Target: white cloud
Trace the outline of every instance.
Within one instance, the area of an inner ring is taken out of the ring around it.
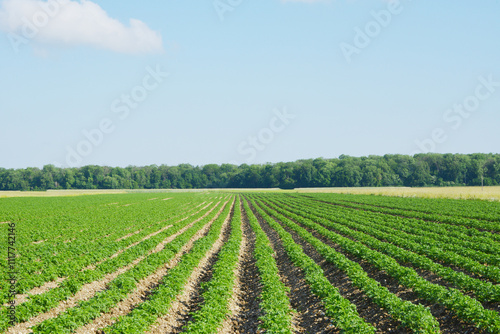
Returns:
[[[68,46],[86,45],[123,53],[154,53],[163,51],[161,34],[150,29],[144,22],[134,19],[130,19],[129,26],[126,26],[119,21],[110,17],[99,5],[87,0],[76,1],[62,0],[3,0],[0,9],[0,28],[8,33],[11,41],[14,37],[17,43],[22,39],[26,44],[29,39],[41,44],[52,44]]]

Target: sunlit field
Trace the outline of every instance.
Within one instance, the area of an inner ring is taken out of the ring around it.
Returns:
[[[490,186],[483,189],[480,187],[428,187],[419,188],[401,187],[384,187],[376,188],[372,187],[366,188],[309,188],[297,189],[298,192],[317,192],[336,193],[378,195],[404,197],[440,198],[467,199],[500,200],[500,186]]]
[[[202,190],[188,192],[143,191],[133,193],[80,196],[0,198],[0,235],[9,236],[9,246],[0,249],[0,333],[17,334],[32,333],[43,334],[66,333],[94,334],[177,333],[205,334],[282,333],[408,334],[413,333],[447,334],[500,333],[500,206],[499,202],[397,197],[286,191],[219,192]]]

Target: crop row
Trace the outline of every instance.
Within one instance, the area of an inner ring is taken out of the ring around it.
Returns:
[[[128,249],[112,259],[111,258],[99,264],[92,270],[88,270],[80,271],[68,278],[57,287],[45,293],[39,295],[31,296],[29,300],[17,307],[17,316],[19,322],[25,322],[36,315],[47,311],[55,307],[62,301],[72,296],[81,289],[83,285],[100,279],[107,274],[114,272],[120,268],[126,266],[136,259],[145,256],[163,240],[169,236],[174,234],[197,219],[201,218],[204,213],[202,212],[182,221],[154,236]],[[4,309],[0,316],[0,329],[6,328],[7,314]],[[209,217],[216,214],[216,210],[212,209],[212,213]]]
[[[203,303],[200,309],[192,314],[192,321],[185,326],[184,333],[199,334],[203,334],[216,333],[229,311],[229,301],[233,294],[233,289],[236,277],[234,271],[238,263],[242,238],[240,198],[237,202],[231,222],[231,235],[228,241],[222,247],[218,255],[217,261],[214,265],[212,271],[213,272],[211,280],[201,287],[204,291],[202,295]]]
[[[143,229],[141,232],[130,237],[117,242],[112,239],[103,240],[97,243],[89,242],[76,245],[70,245],[62,249],[55,250],[53,246],[49,246],[41,250],[32,251],[26,255],[21,255],[20,260],[31,261],[24,265],[22,263],[16,263],[19,273],[17,288],[17,293],[24,293],[49,281],[52,281],[59,277],[64,277],[72,275],[86,267],[107,258],[112,255],[126,248],[147,236],[158,231],[173,221],[177,216],[171,218],[167,218],[163,225],[155,224]],[[4,293],[0,298],[4,303],[7,297]],[[126,234],[121,227],[121,234]],[[52,256],[55,252],[58,256]],[[193,213],[194,210],[188,213]]]
[[[232,205],[227,205],[220,215],[211,226],[208,234],[194,243],[192,249],[181,257],[179,263],[173,268],[169,270],[159,286],[152,291],[148,299],[136,307],[128,314],[124,316],[120,316],[114,324],[104,329],[104,333],[121,333],[125,334],[141,333],[147,331],[156,322],[158,318],[166,314],[169,310],[172,303],[183,290],[192,272],[198,265],[201,260],[209,250],[220,235],[223,224],[229,219],[231,208],[234,207],[234,199]]]
[[[338,205],[342,205],[354,208],[371,211],[401,216],[421,219],[426,220],[464,226],[470,228],[475,228],[481,230],[500,232],[500,224],[497,222],[492,222],[454,216],[449,216],[432,213],[428,213],[391,208],[373,206],[366,204],[356,204],[356,203],[339,200],[335,197],[329,197],[315,195],[314,198],[319,200]],[[500,240],[500,237],[495,240]]]
[[[254,252],[253,256],[255,257],[261,283],[262,283],[262,292],[260,298],[260,306],[264,313],[260,327],[270,333],[292,334],[291,323],[292,318],[290,302],[288,297],[289,289],[280,280],[276,260],[274,257],[274,251],[271,246],[267,236],[260,226],[255,216],[251,210],[247,202],[243,200],[243,206],[250,225],[256,236]]]
[[[414,198],[404,198],[380,196],[375,196],[338,194],[333,196],[342,200],[360,204],[367,204],[382,207],[395,208],[410,211],[418,211],[431,214],[438,213],[450,216],[455,216],[492,221],[500,221],[500,212],[497,203],[480,200],[467,200],[469,201],[450,199],[436,199]]]
[[[60,277],[67,276],[87,266],[111,255],[137,241],[143,236],[153,233],[163,227],[156,222],[175,218],[175,215],[182,212],[177,209],[187,206],[188,198],[177,202],[178,206],[174,205],[160,205],[163,210],[156,212],[149,206],[135,208],[125,215],[119,216],[111,215],[111,209],[102,210],[102,199],[94,205],[101,214],[97,215],[92,209],[87,213],[68,213],[60,212],[60,217],[49,224],[44,223],[41,219],[32,223],[26,220],[17,223],[16,251],[19,256],[16,260],[16,268],[19,273],[18,278],[17,293],[25,293],[37,286]],[[60,236],[39,244],[33,244],[21,236],[31,234],[36,231],[43,231],[46,235]],[[128,229],[132,227],[132,223],[142,226],[149,226],[138,234],[117,242],[115,240],[129,233]],[[4,304],[6,300],[5,289],[6,283],[3,278],[0,283],[1,290],[0,297],[0,303]],[[5,265],[6,257],[0,260],[0,277],[5,277]],[[66,232],[71,230],[82,231],[79,236],[65,236]],[[98,237],[90,231],[91,229],[100,233]],[[43,210],[39,207],[33,208],[34,212]],[[74,242],[65,242],[65,241],[76,238]],[[45,209],[52,209],[49,207],[40,206]],[[56,207],[55,211],[60,211]],[[107,234],[109,238],[104,238]],[[2,251],[6,250],[2,247]]]
[[[310,233],[279,213],[279,209],[275,211],[261,201],[256,201],[262,207],[257,209],[267,222],[279,233],[282,240],[288,239],[291,243],[293,240],[289,233],[268,215],[272,215],[295,232],[302,238],[312,245],[325,259],[333,264],[347,275],[354,285],[364,292],[366,295],[383,308],[394,318],[417,333],[439,333],[439,325],[428,309],[420,305],[416,305],[408,301],[404,301],[392,293],[375,280],[369,277],[359,264],[350,260],[340,253],[336,251],[316,238]],[[342,317],[343,313],[338,311],[338,314],[332,314],[336,317]],[[349,331],[353,334],[357,331]],[[346,322],[350,323],[348,318]]]
[[[499,242],[495,240],[494,234],[484,231],[480,231],[462,226],[448,224],[444,224],[412,218],[401,217],[372,211],[367,211],[340,206],[336,206],[334,211],[331,206],[305,197],[295,198],[303,203],[307,203],[308,206],[316,206],[320,205],[324,208],[327,208],[333,212],[338,213],[354,214],[365,219],[377,219],[381,222],[383,222],[388,226],[396,226],[407,229],[408,232],[417,235],[424,235],[446,242],[451,242],[465,245],[469,248],[492,254],[500,254],[500,246]]]
[[[411,289],[422,298],[431,302],[442,304],[452,311],[460,318],[465,321],[471,322],[481,329],[496,333],[500,330],[500,317],[498,313],[490,310],[486,310],[478,301],[461,293],[459,290],[446,288],[437,284],[433,284],[424,279],[417,274],[414,269],[400,266],[395,259],[380,252],[373,250],[358,242],[351,240],[331,231],[309,219],[303,217],[292,213],[284,209],[269,204],[275,210],[283,215],[292,219],[328,238],[341,247],[345,251],[370,263],[380,270],[384,270],[391,276],[397,280],[401,285]],[[291,228],[306,235],[307,231],[290,220],[282,216],[285,223]]]
[[[301,203],[293,205],[283,202],[278,202],[285,208],[291,212],[313,220],[338,232],[359,241],[373,249],[380,251],[394,258],[402,263],[410,263],[415,267],[421,268],[434,273],[458,288],[467,291],[474,292],[478,300],[491,302],[500,301],[500,286],[477,279],[434,262],[428,258],[436,254],[442,258],[444,253],[437,247],[430,249],[410,241],[404,236],[399,236],[394,229],[392,234],[381,232],[371,226],[377,226],[378,222],[364,221],[360,220],[359,217],[342,215],[341,217],[333,215],[331,212],[327,212],[317,208],[310,210],[299,209]],[[488,268],[496,268],[484,266],[479,264],[479,269]]]

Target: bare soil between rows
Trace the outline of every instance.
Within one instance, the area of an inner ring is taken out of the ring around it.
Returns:
[[[240,252],[240,259],[236,273],[237,273],[233,298],[230,302],[230,308],[232,312],[222,325],[220,332],[224,334],[254,334],[259,333],[258,326],[263,322],[258,318],[264,315],[260,307],[259,298],[262,292],[262,288],[254,254],[256,237],[248,222],[246,214],[242,211],[242,244]]]
[[[293,319],[294,333],[316,333],[320,334],[333,333],[341,333],[341,330],[332,325],[332,320],[326,316],[323,304],[317,296],[313,294],[305,279],[305,275],[300,268],[294,265],[288,256],[279,236],[267,223],[263,221],[262,217],[251,207],[260,224],[270,241],[272,247],[276,253],[276,260],[280,276],[283,283],[290,288],[289,298],[291,306],[297,313]]]
[[[323,236],[317,232],[299,223],[297,224],[306,229],[317,238],[340,253],[344,255],[350,260],[358,263],[368,275],[371,278],[375,279],[383,286],[400,298],[411,302],[415,304],[421,304],[429,308],[432,314],[438,322],[443,334],[459,334],[480,333],[474,325],[467,323],[458,319],[454,313],[443,305],[429,302],[421,298],[410,289],[404,287],[395,279],[382,270],[380,270],[368,262],[344,251],[340,245],[334,243],[329,239]],[[284,226],[294,237],[298,237],[296,233]]]

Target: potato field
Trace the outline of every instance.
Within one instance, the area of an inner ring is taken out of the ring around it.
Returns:
[[[112,194],[69,197],[11,198],[0,199],[1,264],[0,269],[0,333],[296,333],[500,333],[500,203],[476,200],[433,199],[323,193],[267,192],[179,192]]]

